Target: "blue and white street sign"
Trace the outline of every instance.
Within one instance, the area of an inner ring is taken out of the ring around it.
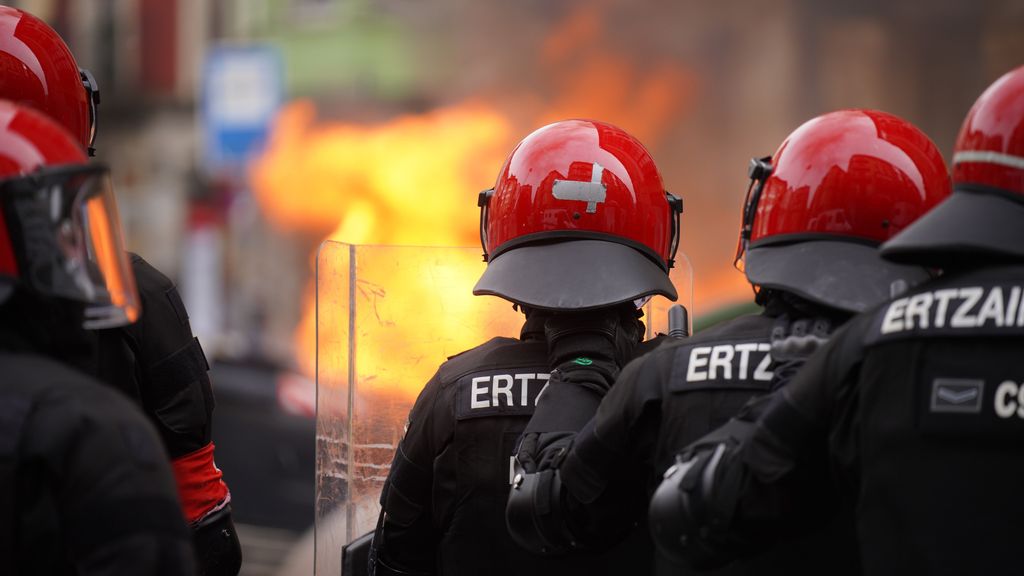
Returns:
[[[283,100],[284,79],[282,59],[278,50],[269,45],[217,46],[209,52],[205,62],[203,76],[202,118],[205,143],[205,164],[211,170],[241,166],[253,153],[258,152],[266,140],[271,123]]]

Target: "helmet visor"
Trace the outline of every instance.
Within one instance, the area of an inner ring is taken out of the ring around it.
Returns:
[[[844,239],[818,239],[787,244],[756,244],[748,250],[746,258],[746,274],[749,281],[756,286],[790,292],[813,302],[848,312],[862,312],[894,296],[894,291],[916,286],[930,277],[926,269],[920,267],[899,265],[883,260],[875,246]]]
[[[1024,204],[1018,197],[995,191],[978,190],[961,184],[952,195],[884,244],[880,248],[883,259],[900,263],[911,263],[942,268],[972,263],[987,255],[991,257],[999,255],[1014,257],[1024,256]]]
[[[540,309],[555,310],[587,310],[640,299],[646,296],[657,294],[674,301],[678,297],[676,289],[665,270],[638,250],[617,242],[592,239],[575,239],[526,245],[505,251],[492,258],[473,290],[474,295],[496,295],[518,304]],[[687,266],[680,273],[688,274]]]
[[[23,269],[22,278],[31,290],[44,295],[86,302],[84,328],[91,329],[115,327],[134,322],[139,313],[138,295],[125,251],[116,202],[106,167],[99,165],[50,167],[3,183],[4,191],[20,221],[20,250]]]

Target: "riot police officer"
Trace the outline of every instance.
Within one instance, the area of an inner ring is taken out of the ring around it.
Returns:
[[[198,340],[193,337],[185,309],[174,283],[136,254],[128,255],[141,300],[141,316],[131,325],[90,332],[90,336],[98,340],[95,359],[83,359],[83,367],[128,395],[143,409],[159,432],[172,463],[185,516],[193,529],[202,574],[236,574],[240,568],[241,552],[231,517],[230,494],[214,461],[214,448],[211,437],[214,397],[207,373],[208,367]],[[78,67],[68,47],[54,30],[33,15],[14,8],[0,6],[0,60],[5,74],[0,85],[0,96],[35,108],[60,123],[92,156],[98,120],[99,90],[93,75]]]
[[[620,339],[622,354],[631,355],[644,332],[635,301],[656,293],[675,299],[677,292],[667,276],[677,247],[681,201],[665,192],[657,166],[639,141],[617,127],[597,121],[569,120],[542,127],[525,138],[508,157],[493,189],[480,193],[481,235],[487,266],[473,294],[496,295],[515,303],[527,316],[519,339],[497,338],[447,360],[424,388],[411,411],[407,431],[399,445],[380,500],[382,509],[371,552],[371,574],[515,574],[622,573],[636,564],[630,548],[621,545],[598,558],[542,558],[516,548],[505,528],[504,510],[512,476],[512,456],[517,441],[549,379],[546,321],[554,311],[599,308]]]
[[[1021,298],[1024,266],[1024,67],[1005,75],[982,94],[965,119],[953,153],[953,195],[881,247],[886,259],[944,269],[944,275],[855,318],[807,363],[790,384],[767,403],[693,444],[667,478],[651,502],[651,513],[663,534],[660,544],[672,552],[713,562],[749,552],[755,542],[776,536],[763,528],[773,523],[780,532],[817,529],[816,510],[845,504],[853,507],[865,574],[1005,574],[1019,571],[1019,540],[1024,531],[1024,509],[1017,495],[1024,480],[1024,411],[1021,407],[1020,349],[1024,341]],[[807,486],[833,485],[841,500],[825,500]]]
[[[117,211],[105,166],[90,163],[73,138],[52,120],[31,109],[0,100],[0,374],[0,553],[0,572],[7,574],[60,574],[107,575],[135,573],[178,575],[194,573],[194,554],[177,498],[173,477],[157,435],[135,406],[121,395],[72,367],[94,355],[85,329],[112,327],[132,321],[139,313],[134,284],[123,250]]]
[[[564,411],[541,400],[518,453],[521,461],[538,464],[539,474],[525,474],[509,501],[509,525],[518,542],[531,549],[593,547],[615,525],[645,515],[647,500],[681,448],[733,417],[746,402],[783,384],[815,348],[852,315],[886,299],[892,285],[912,285],[928,277],[923,268],[886,263],[878,257],[876,248],[949,194],[949,179],[940,153],[925,135],[902,119],[874,110],[845,110],[822,115],[802,125],[787,138],[772,157],[751,161],[751,183],[743,209],[737,267],[744,271],[764,312],[724,322],[688,339],[667,344],[625,367],[615,384],[597,373],[576,379],[609,390],[594,417],[577,436],[556,432],[567,430]],[[732,568],[733,573],[779,572],[817,565],[834,566],[835,555],[854,556],[841,535],[831,532],[814,541],[806,541]],[[660,557],[659,572],[682,570]],[[550,389],[568,384],[556,369]]]

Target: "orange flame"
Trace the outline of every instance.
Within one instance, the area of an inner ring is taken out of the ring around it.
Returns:
[[[361,245],[471,246],[478,241],[476,192],[491,183],[509,145],[511,129],[504,118],[485,106],[473,103],[442,109],[420,116],[404,116],[378,126],[369,127],[341,124],[316,125],[313,104],[299,101],[282,110],[265,155],[251,172],[254,191],[271,222],[280,229],[312,231],[330,239]],[[312,285],[307,291],[303,314],[296,335],[301,372],[312,378],[315,367],[316,322]],[[419,281],[402,270],[395,270],[389,280],[395,287]],[[467,292],[482,268],[474,262],[470,271],[461,275]],[[421,386],[425,379],[410,385]]]
[[[341,124],[314,125],[316,112],[311,102],[299,101],[285,107],[279,116],[267,151],[250,171],[255,193],[269,220],[281,230],[302,230],[357,244],[468,245],[475,241],[475,193],[492,182],[498,165],[503,161],[511,130],[505,118],[488,108],[474,103],[439,110],[420,116],[403,116],[376,127]]]

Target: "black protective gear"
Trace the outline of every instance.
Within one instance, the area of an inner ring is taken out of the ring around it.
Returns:
[[[722,568],[737,558],[758,557],[753,563],[769,567],[777,566],[776,562],[793,563],[785,555],[779,556],[777,551],[790,549],[810,559],[823,552],[811,547],[824,545],[824,553],[838,548],[843,554],[822,557],[840,564],[841,570],[856,571],[857,563],[852,550],[853,538],[846,527],[851,517],[836,510],[835,498],[827,477],[816,470],[809,472],[797,469],[790,460],[762,455],[750,456],[751,447],[760,444],[777,445],[778,438],[758,434],[762,415],[770,414],[793,416],[782,392],[754,398],[729,422],[693,443],[684,450],[651,499],[649,517],[652,533],[661,552],[675,561],[700,570]],[[756,458],[759,477],[831,505],[808,507],[772,492],[754,492],[741,500],[739,496],[750,481],[751,471],[737,463],[744,458]],[[795,446],[801,443],[805,422],[778,430]],[[828,525],[819,535],[805,536],[804,525]],[[747,531],[732,530],[740,514],[745,518]],[[746,573],[741,564],[726,568]]]
[[[589,385],[588,380],[573,382],[570,375],[557,370],[551,374],[555,377],[555,385],[549,384],[537,401],[533,416],[524,430],[516,450],[516,460],[526,473],[531,473],[550,468],[560,462],[578,431],[588,422],[600,403],[605,391],[602,385]],[[594,372],[604,373],[598,368]],[[588,374],[582,370],[577,374]]]
[[[682,457],[677,457],[677,462],[665,472],[664,479],[651,497],[648,517],[652,538],[660,552],[678,562],[688,562],[693,565],[699,565],[706,555],[703,550],[693,551],[689,540],[692,534],[698,533],[704,522],[699,509],[695,509],[690,494],[703,474],[707,458],[695,457],[684,461]],[[691,557],[680,556],[678,550],[687,550]],[[704,541],[699,539],[694,542],[699,546],[704,546]]]
[[[640,319],[643,313],[630,302],[619,306],[580,312],[552,314],[545,323],[545,336],[548,342],[550,366],[565,373],[566,377],[571,379],[570,373],[579,369],[599,370],[605,376],[603,384],[606,389],[612,385],[622,365],[632,358],[634,349],[644,336],[644,326]]]
[[[532,433],[528,427],[521,438],[516,450],[516,464],[526,473],[533,473],[551,468],[556,467],[571,445],[574,433],[566,431],[560,432]]]
[[[101,380],[121,390],[137,403],[156,428],[172,461],[184,458],[210,444],[215,401],[208,373],[209,366],[198,340],[192,333],[186,309],[173,282],[137,254],[128,253],[136,280],[142,312],[138,322],[120,328],[97,331],[97,374]],[[196,526],[194,538],[201,575],[237,574],[241,561],[241,550],[231,519],[231,507],[225,507],[213,513],[221,529]],[[188,491],[179,495],[188,509],[194,512]]]
[[[91,333],[80,327],[84,306],[80,303],[63,299],[45,299],[28,291],[15,289],[0,307],[0,349],[16,352],[28,352],[40,354],[53,358],[59,358],[61,362],[87,372],[91,370],[96,353],[95,341]]]
[[[241,568],[241,548],[237,532],[232,519],[230,505],[210,514],[192,528],[193,540],[198,560],[199,572],[200,576],[235,576]]]
[[[577,433],[590,419],[624,363],[635,353],[644,331],[640,317],[642,313],[631,304],[583,312],[551,315],[544,324],[554,385],[549,385],[537,402],[537,407],[521,438],[515,457],[520,469],[506,511],[506,517],[512,537],[527,550],[541,554],[560,553],[578,546],[573,531],[563,517],[560,482],[557,470]],[[592,547],[592,538],[583,537],[584,547]],[[653,344],[641,345],[640,350],[648,350]]]
[[[727,536],[734,509],[720,506],[709,495],[733,495],[737,484],[736,478],[723,478],[718,475],[718,467],[724,458],[732,457],[737,447],[743,444],[753,433],[754,423],[734,418],[725,425],[689,447],[666,472],[663,480],[652,496],[649,508],[649,524],[655,543],[660,551],[678,562],[685,561],[697,568],[717,568],[725,563],[720,560],[729,556],[724,551],[736,547],[736,543],[716,536],[724,532]]]
[[[138,321],[128,326],[98,332],[99,354],[98,376],[136,400],[156,427],[172,460],[207,446],[211,440],[212,413],[215,405],[206,359],[197,339],[193,336],[185,307],[172,281],[136,254],[129,254],[141,301],[142,313]]]
[[[729,532],[736,537],[768,543],[790,529],[808,531],[818,530],[824,520],[811,512],[842,505],[856,511],[855,525],[865,574],[995,574],[1015,572],[1019,563],[1014,551],[1024,530],[1024,504],[1011,497],[1024,481],[1024,410],[1020,410],[1020,349],[1024,344],[1023,265],[984,268],[946,275],[849,322],[813,357],[759,417],[754,435],[731,458],[720,463],[717,474],[744,479],[733,496],[711,493],[708,499],[736,510]],[[772,508],[757,504],[765,501],[786,504]],[[774,533],[763,529],[767,522],[779,527]]]
[[[589,421],[575,436],[559,467],[563,491],[563,518],[579,547],[600,546],[633,522],[640,522],[646,531],[649,499],[668,468],[674,463],[676,454],[709,431],[728,422],[748,401],[784,384],[775,375],[776,365],[769,354],[772,330],[780,316],[798,319],[821,316],[839,325],[846,316],[775,291],[764,293],[765,314],[745,316],[711,327],[685,340],[672,339],[626,366]],[[726,574],[793,572],[813,567],[833,573],[842,573],[854,566],[852,544],[835,528],[758,555],[748,561],[727,567]],[[543,426],[554,431],[563,422],[575,423],[584,417],[563,403],[561,413],[553,410]],[[659,573],[687,573],[692,569],[659,556]],[[562,386],[557,373],[549,386],[549,392]],[[587,377],[585,369],[576,373],[581,381]],[[543,454],[534,456],[535,461],[545,460]],[[542,398],[534,418],[541,414]]]
[[[513,457],[518,439],[534,411],[537,398],[550,376],[543,332],[546,315],[533,311],[524,325],[520,340],[499,337],[461,354],[451,357],[425,386],[410,413],[408,430],[400,443],[381,496],[382,511],[369,562],[380,575],[381,563],[394,570],[430,574],[506,574],[561,575],[573,573],[616,574],[647,570],[638,542],[608,548],[600,554],[544,558],[528,553],[515,544],[505,527],[505,508],[514,474]]]
[[[194,573],[193,549],[177,500],[173,478],[156,434],[142,416],[126,399],[89,377],[45,357],[22,352],[15,355],[0,348],[0,371],[5,375],[0,391],[0,485],[11,499],[0,508],[0,546],[5,552],[0,559],[0,573],[26,575],[111,575],[130,574],[181,575]],[[9,324],[0,327],[10,337]]]
[[[517,449],[517,460],[526,473],[530,473],[551,467],[555,455],[564,455],[573,437],[588,421],[614,381],[620,369],[632,356],[644,333],[641,311],[630,304],[582,312],[555,314],[548,316],[545,323],[545,335],[548,345],[548,357],[557,385],[547,387],[544,393],[537,401],[537,406]],[[583,378],[575,378],[574,371],[582,374]],[[652,348],[649,343],[643,350]]]
[[[565,528],[562,517],[561,492],[561,484],[557,468],[550,467],[538,472],[530,473],[519,470],[514,477],[506,511],[506,516],[509,532],[518,545],[524,549],[537,554],[556,554],[563,553],[575,546],[572,537]]]

